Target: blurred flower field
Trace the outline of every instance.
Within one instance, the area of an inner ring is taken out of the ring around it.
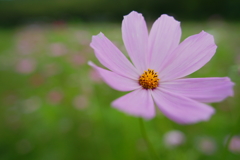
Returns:
[[[127,115],[111,107],[110,102],[126,93],[113,90],[102,81],[98,74],[87,65],[89,59],[99,65],[89,44],[92,36],[102,32],[119,47],[126,54],[121,37],[121,25],[112,23],[87,24],[83,23],[67,23],[59,21],[51,24],[34,24],[10,28],[0,28],[0,121],[0,159],[7,160],[19,159],[30,160],[63,160],[68,159],[75,160],[102,160],[131,160],[135,159],[140,160],[151,159],[147,147],[141,134],[138,118]],[[235,96],[231,97],[220,103],[211,104],[217,111],[208,122],[202,122],[191,125],[178,125],[167,118],[158,111],[157,116],[153,119],[145,122],[147,133],[160,158],[166,160],[212,160],[227,159],[236,160],[240,159],[240,73],[240,23],[227,23],[223,21],[212,21],[203,23],[189,22],[182,22],[183,35],[182,40],[191,35],[196,34],[203,30],[214,35],[218,49],[211,61],[197,72],[193,73],[190,77],[230,77],[234,84]],[[233,137],[229,140],[229,146],[225,147],[229,137]]]

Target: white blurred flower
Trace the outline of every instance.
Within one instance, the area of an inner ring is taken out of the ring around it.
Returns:
[[[23,102],[24,112],[26,113],[30,113],[36,111],[41,105],[41,101],[39,97],[35,96],[33,97],[31,97]]]

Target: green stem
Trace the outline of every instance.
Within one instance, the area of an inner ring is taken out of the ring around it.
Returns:
[[[229,152],[229,145],[232,138],[234,134],[232,132],[228,137],[225,144],[224,149],[223,155],[224,153],[223,158],[223,159],[227,159]]]
[[[148,147],[149,151],[154,159],[159,159],[158,155],[154,149],[154,148],[151,143],[147,135],[143,120],[142,118],[139,118],[140,126],[142,134],[143,137]]]
[[[225,149],[228,150],[229,144],[231,140],[234,135],[232,132],[228,137],[225,145]]]
[[[234,136],[234,134],[235,136],[237,132],[238,134],[238,127],[233,127],[232,131],[228,137],[225,144],[224,149],[224,153],[223,151],[224,155],[223,158],[226,159],[227,159],[227,158],[229,151],[229,146],[231,141]],[[239,126],[240,119],[240,115],[238,118],[237,116],[237,119],[234,125],[232,126]]]

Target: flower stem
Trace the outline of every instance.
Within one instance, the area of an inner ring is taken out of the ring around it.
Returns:
[[[148,147],[149,151],[154,159],[159,159],[158,155],[154,149],[154,148],[151,143],[147,135],[143,120],[142,118],[139,118],[140,127],[141,129],[142,135]]]
[[[232,132],[228,137],[226,141],[225,148],[227,151],[229,146],[229,145],[232,138],[234,134]]]

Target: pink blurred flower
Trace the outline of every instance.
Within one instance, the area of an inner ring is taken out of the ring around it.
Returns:
[[[180,132],[182,131],[175,130],[174,130],[167,132],[164,136],[164,142],[166,146],[170,148],[178,146],[184,143],[185,141],[185,137],[184,133]]]
[[[63,96],[62,92],[61,92],[57,90],[53,90],[49,92],[51,93],[48,94],[48,98],[51,103],[54,104],[59,104],[63,98]]]
[[[215,141],[213,141],[215,140],[209,137],[202,137],[200,138],[199,138],[197,142],[197,146],[198,150],[207,155],[211,155],[215,153],[217,149],[217,146]]]
[[[36,61],[32,59],[20,59],[17,63],[16,67],[16,71],[20,73],[27,74],[28,74],[34,71],[36,67]]]
[[[194,123],[208,120],[214,112],[213,108],[202,102],[209,103],[221,101],[227,97],[233,95],[233,84],[228,77],[218,78],[182,78],[196,71],[206,64],[211,59],[215,52],[217,47],[215,44],[213,36],[203,31],[198,34],[189,37],[179,44],[181,36],[181,30],[180,23],[173,18],[167,15],[163,15],[155,21],[149,35],[148,33],[147,26],[145,21],[141,14],[134,11],[125,16],[122,25],[122,36],[127,51],[133,63],[130,63],[117,47],[101,33],[97,36],[93,36],[91,46],[94,50],[97,58],[108,70],[103,69],[90,62],[89,65],[96,69],[107,84],[113,88],[120,91],[134,91],[123,96],[113,102],[112,106],[122,111],[132,115],[143,117],[147,119],[153,118],[156,114],[154,106],[154,101],[158,107],[167,117],[176,122],[181,124]]]
[[[229,146],[229,150],[235,153],[240,153],[240,136],[234,136],[233,138],[232,136],[232,140],[231,138],[228,148]]]
[[[35,46],[25,39],[22,39],[21,41],[20,39],[17,45],[17,50],[22,54],[28,54],[32,52],[33,52],[33,50]]]
[[[53,56],[57,56],[55,57],[60,56],[61,56],[67,53],[68,51],[65,45],[61,43],[54,43],[50,45],[51,55]]]
[[[31,54],[32,53],[39,50],[44,43],[45,41],[44,32],[43,27],[35,25],[30,25],[25,27],[17,33],[16,40],[16,46],[17,52],[18,52],[23,55]]]
[[[95,70],[90,70],[89,75],[90,75],[90,79],[95,82],[101,82],[102,80],[100,74]]]
[[[80,95],[76,97],[75,97],[73,101],[73,103],[74,107],[80,110],[87,108],[88,104],[88,98],[86,96]]]
[[[86,63],[86,58],[82,55],[79,53],[75,54],[70,57],[71,64],[72,63],[77,66],[82,65]]]

